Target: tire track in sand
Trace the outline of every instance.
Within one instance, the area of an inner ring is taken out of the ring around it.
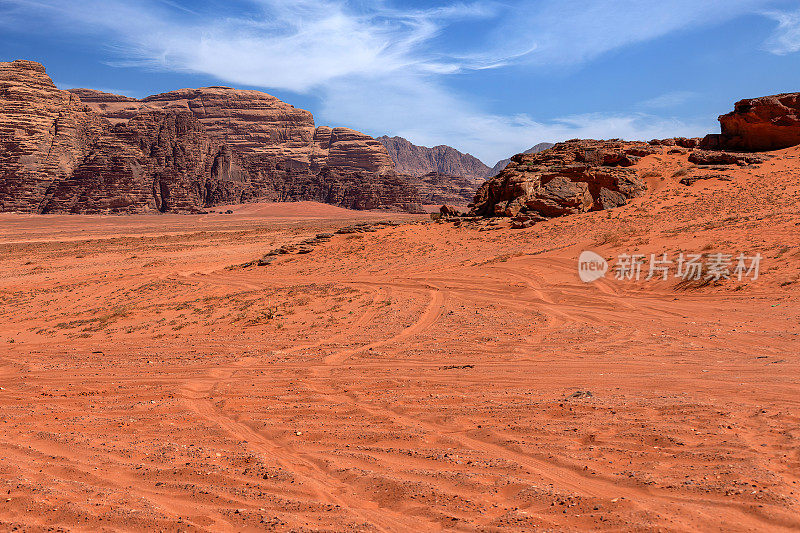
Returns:
[[[360,401],[334,387],[305,381],[311,392],[335,399],[363,411],[372,416],[387,418],[399,425],[426,431],[440,437],[453,439],[466,449],[470,449],[520,464],[536,475],[576,494],[599,499],[622,497],[627,499],[643,509],[654,510],[663,516],[681,520],[680,514],[674,512],[674,505],[691,506],[696,516],[703,516],[710,524],[721,523],[722,515],[714,513],[712,509],[724,509],[731,526],[746,524],[756,529],[767,527],[777,530],[793,530],[781,520],[754,513],[752,507],[742,503],[666,493],[615,483],[611,481],[582,474],[577,467],[571,468],[515,451],[501,445],[465,435],[460,429],[430,423],[387,408]],[[441,312],[445,299],[443,290],[435,288],[429,290],[430,302],[418,321],[395,336],[357,348],[339,351],[324,358],[324,366],[312,368],[312,374],[317,378],[327,378],[334,368],[341,365],[355,354],[409,338],[426,330],[435,323]],[[538,283],[531,277],[519,274],[542,301],[542,305],[550,319],[545,328],[577,320],[571,314],[560,309],[554,309],[557,305],[553,297],[546,293],[546,288]],[[617,294],[610,290],[601,293],[608,298],[619,299]],[[432,287],[433,280],[418,280],[422,286]],[[475,286],[471,292],[475,295],[480,295],[481,287]],[[692,528],[692,523],[686,523],[683,527]]]
[[[194,379],[184,384],[181,390],[183,401],[198,416],[221,429],[230,436],[243,442],[251,449],[275,459],[278,464],[301,479],[317,500],[334,505],[352,513],[382,531],[434,530],[439,528],[438,524],[380,507],[377,503],[368,500],[350,485],[329,474],[314,460],[303,454],[295,452],[263,435],[246,424],[235,419],[219,410],[208,397],[220,385],[231,379],[236,372],[255,367],[256,357],[246,357],[229,366],[213,369],[207,377]],[[354,325],[361,326],[372,320],[378,312],[378,295],[388,292],[380,287],[373,291],[373,300]],[[315,343],[282,350],[283,353],[291,353],[317,347],[341,339],[346,333],[339,333]],[[435,316],[428,321],[435,321]],[[414,335],[413,331],[406,336]]]
[[[642,509],[647,509],[674,520],[680,520],[682,516],[674,511],[674,505],[690,506],[697,517],[701,516],[710,523],[721,523],[722,516],[712,511],[717,508],[725,510],[731,526],[745,524],[754,528],[770,527],[774,530],[787,528],[781,521],[752,513],[746,504],[670,494],[658,494],[648,489],[617,484],[610,480],[589,477],[572,468],[512,450],[499,444],[464,435],[459,429],[430,423],[387,408],[357,400],[332,386],[319,383],[330,377],[331,372],[356,354],[393,343],[409,339],[423,332],[436,323],[446,300],[446,292],[433,285],[436,281],[420,279],[399,283],[382,284],[408,290],[428,289],[429,303],[417,321],[396,335],[358,347],[339,350],[323,358],[322,364],[310,368],[312,380],[302,380],[311,392],[347,404],[372,416],[389,419],[399,425],[455,440],[462,447],[521,465],[534,475],[578,495],[601,499],[616,497],[626,498]],[[539,300],[539,307],[550,319],[544,328],[550,328],[579,319],[564,310],[538,279],[509,268],[503,268],[501,273],[510,274],[522,279]],[[262,442],[271,453],[281,449],[280,445],[270,441],[247,426],[215,411],[213,404],[206,407],[200,414],[216,421],[233,435]],[[302,457],[308,478],[335,480],[332,486],[341,486],[342,482],[323,471],[316,463]],[[600,291],[602,299],[618,301],[621,297],[608,287]],[[358,322],[363,325],[374,318],[376,311],[373,304]],[[292,348],[283,352],[294,352],[321,346],[325,340],[311,345]],[[466,292],[480,297],[481,287],[476,285]],[[283,456],[290,468],[297,456]],[[401,525],[395,522],[384,523],[390,530]],[[215,381],[220,383],[232,377],[232,373]],[[326,485],[317,483],[323,497]],[[339,334],[328,340],[341,339],[345,334]],[[692,523],[684,523],[683,527],[692,528]],[[381,509],[381,513],[389,513],[389,509]],[[244,370],[246,360],[241,361]]]

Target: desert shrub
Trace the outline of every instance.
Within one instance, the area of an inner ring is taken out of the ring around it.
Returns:
[[[672,175],[673,178],[680,177],[687,175],[689,173],[689,169],[687,168],[682,168],[680,169],[674,173]]]

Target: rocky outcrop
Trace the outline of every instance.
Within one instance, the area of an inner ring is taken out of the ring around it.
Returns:
[[[422,199],[417,188],[405,178],[391,171],[381,175],[332,167],[325,167],[319,173],[313,174],[304,173],[296,174],[278,172],[278,176],[283,176],[277,189],[277,196],[273,201],[299,201],[308,200],[331,204],[351,209],[383,209],[390,208],[415,213],[423,213]]]
[[[17,61],[0,65],[0,211],[94,213],[189,212],[217,204],[262,200],[272,201],[315,200],[355,209],[386,208],[421,211],[421,198],[415,186],[394,172],[391,159],[381,143],[352,129],[315,127],[312,115],[264,93],[219,87],[175,91],[140,100],[86,89],[59,91],[38,62]]]
[[[472,155],[463,153],[449,146],[441,145],[430,148],[416,145],[401,137],[393,137],[383,136],[376,139],[385,147],[395,164],[396,171],[401,174],[417,177],[433,173],[472,179],[483,179],[489,169],[486,165]]]
[[[699,165],[737,165],[741,166],[756,165],[764,162],[764,158],[748,153],[741,153],[717,151],[709,151],[697,149],[692,151],[688,159],[689,162]]]
[[[497,175],[505,169],[507,165],[511,162],[511,157],[497,162],[494,167],[490,169],[488,173],[484,175],[485,179],[491,178]],[[523,154],[535,154],[553,147],[554,143],[540,143],[523,152]]]
[[[628,199],[640,195],[645,189],[645,185],[637,176],[634,166],[641,157],[661,150],[645,143],[629,143],[617,141],[574,140],[557,144],[550,149],[536,154],[519,154],[513,157],[510,164],[498,175],[485,183],[479,190],[475,198],[471,214],[479,216],[511,216],[528,215],[537,218],[548,218],[616,207],[625,204]]]
[[[198,121],[187,113],[165,111],[139,114],[126,124],[111,127],[110,134],[99,138],[70,175],[53,183],[39,212],[61,212],[86,213],[110,211],[119,213],[153,212],[191,212],[214,204],[239,202],[248,182],[248,175],[241,168],[229,148],[208,135]]]
[[[736,103],[733,112],[720,116],[721,134],[713,134],[705,137],[700,148],[714,150],[753,151],[771,151],[800,145],[800,93],[787,93],[778,95],[742,100]]]
[[[327,154],[321,151],[322,158],[311,160],[317,169],[323,167],[346,168],[352,170],[364,170],[369,172],[384,173],[395,168],[394,164],[384,147],[379,141],[357,131],[341,127],[333,128],[321,127],[315,131],[315,139],[326,139],[328,150]]]
[[[79,99],[56,88],[40,64],[28,61],[16,61],[9,63],[0,63],[0,163],[0,210],[41,211],[53,183],[71,174],[91,148],[92,144],[105,133],[103,121],[83,107]]]
[[[676,137],[678,138],[656,139],[649,141],[649,144],[654,146],[677,147],[692,149],[698,147],[701,142],[701,138],[694,138]]]
[[[457,207],[450,205],[442,205],[439,210],[440,215],[447,217],[456,217],[461,216],[461,211]]]

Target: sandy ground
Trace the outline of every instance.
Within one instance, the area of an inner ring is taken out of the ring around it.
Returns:
[[[621,209],[560,219],[516,231],[499,226],[420,223],[421,217],[352,212],[313,204],[232,206],[232,215],[111,217],[0,215],[0,530],[329,531],[652,531],[776,531],[800,529],[800,275],[799,150],[787,150],[756,169],[698,170],[681,154],[646,158],[645,169],[652,192]],[[612,259],[621,253],[762,253],[760,279],[713,284],[605,279],[589,285],[577,279],[577,256],[586,248]],[[274,248],[359,221],[389,218],[405,223],[367,234],[339,235],[305,255],[284,255],[268,266],[239,267]],[[724,175],[732,180],[707,179],[688,187],[677,183],[683,175]]]

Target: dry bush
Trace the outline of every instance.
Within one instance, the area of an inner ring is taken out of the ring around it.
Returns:
[[[616,231],[608,231],[600,234],[594,244],[598,246],[609,245],[616,247],[629,239],[633,234],[633,232],[629,230],[620,230]]]
[[[662,177],[662,174],[659,172],[654,170],[650,170],[650,171],[645,172],[640,175],[640,179]]]
[[[710,278],[703,278],[697,279],[681,279],[675,286],[675,290],[687,291],[696,290],[706,287],[710,285],[718,286],[722,284],[722,280],[714,281]]]
[[[674,178],[681,177],[686,175],[688,174],[690,169],[688,168],[682,168],[673,173],[672,176]]]

